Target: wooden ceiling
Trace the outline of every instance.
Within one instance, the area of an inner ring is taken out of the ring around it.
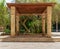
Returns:
[[[33,13],[38,14],[44,12],[44,11],[47,7],[48,6],[52,6],[52,7],[56,4],[54,3],[33,3],[35,4],[31,3],[7,3],[7,5],[10,9],[12,7],[10,6],[15,6],[17,11],[21,14],[32,14]]]

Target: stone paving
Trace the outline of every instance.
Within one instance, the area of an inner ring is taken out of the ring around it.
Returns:
[[[0,49],[60,49],[60,42],[0,42]],[[6,37],[8,36],[4,36],[2,37]],[[1,36],[0,38],[2,38]]]
[[[60,42],[0,42],[0,49],[60,49]]]

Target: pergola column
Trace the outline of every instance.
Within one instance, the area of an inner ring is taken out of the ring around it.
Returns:
[[[11,36],[15,36],[15,7],[13,6],[11,6]]]
[[[51,22],[52,12],[52,6],[47,6],[47,33],[48,37],[51,37],[51,24],[52,20]]]
[[[43,13],[42,16],[42,30],[44,36],[45,34],[45,13]]]
[[[16,16],[16,34],[19,34],[19,13],[17,13]]]

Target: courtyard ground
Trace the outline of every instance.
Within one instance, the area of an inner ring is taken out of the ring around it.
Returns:
[[[0,49],[60,49],[60,42],[0,42]],[[2,38],[1,35],[0,38]],[[55,32],[54,34],[56,34]],[[58,33],[58,35],[59,35],[59,34]],[[3,35],[3,37],[4,37],[4,36]],[[60,36],[59,37],[60,39]],[[5,38],[6,38],[6,37],[5,36]]]
[[[60,42],[0,42],[0,49],[60,49]]]

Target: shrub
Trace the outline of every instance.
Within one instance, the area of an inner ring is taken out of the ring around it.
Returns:
[[[6,35],[10,34],[10,30],[9,29],[6,29],[4,30],[5,34],[8,34]]]

